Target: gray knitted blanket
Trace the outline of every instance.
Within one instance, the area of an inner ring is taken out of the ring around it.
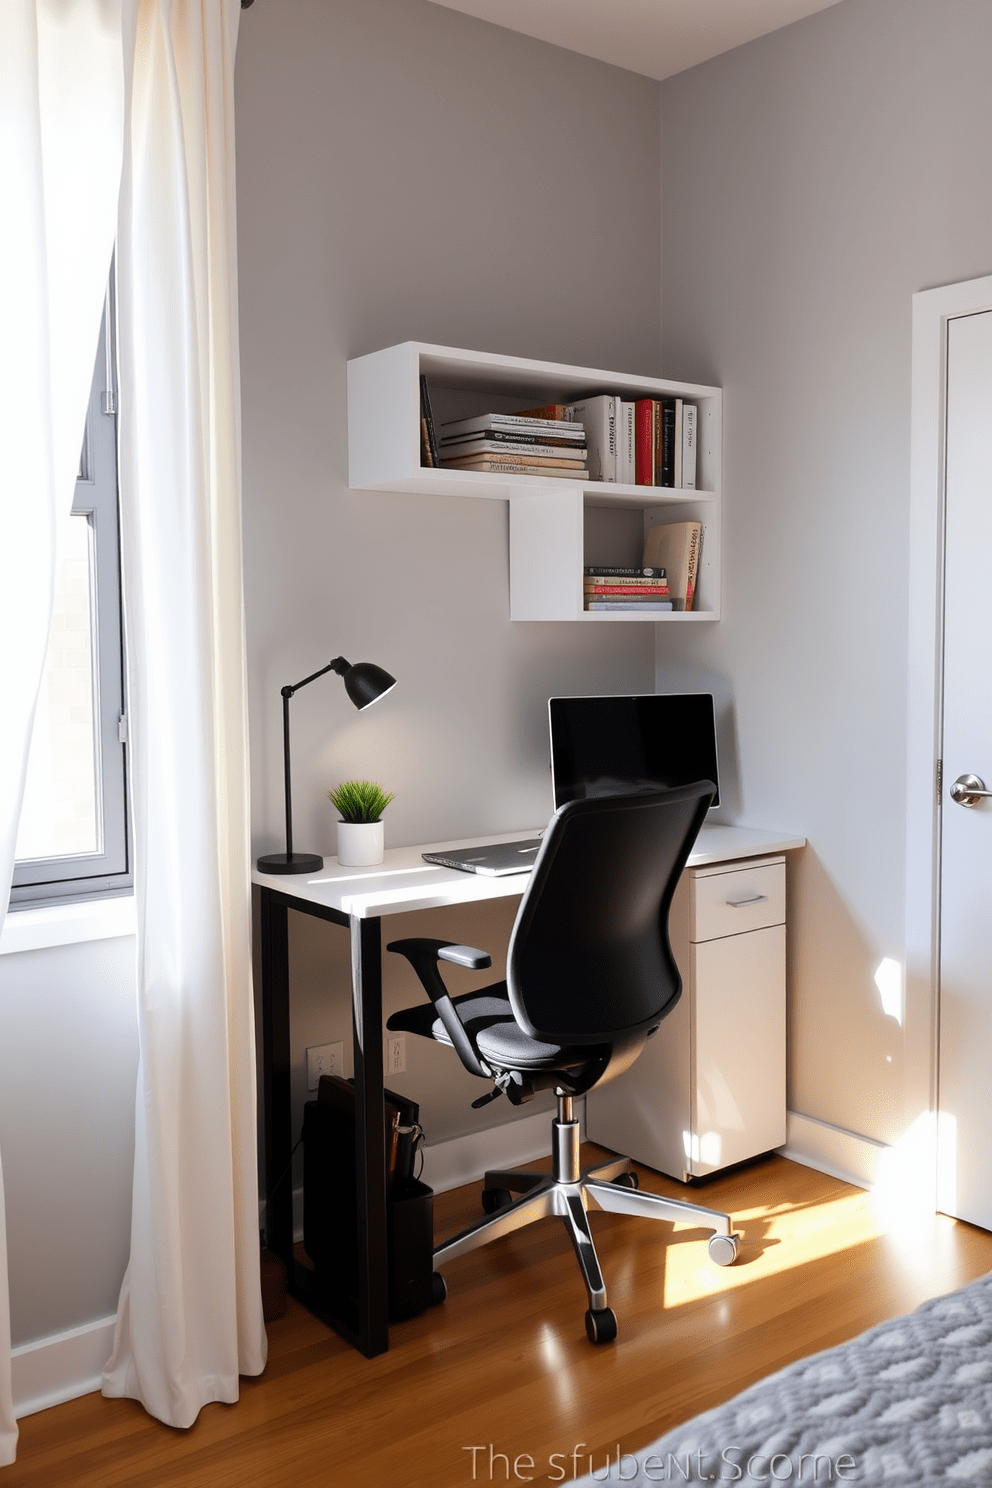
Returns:
[[[794,1363],[745,1390],[730,1401],[670,1431],[648,1447],[625,1455],[613,1449],[608,1473],[603,1450],[592,1457],[592,1474],[577,1480],[586,1488],[597,1482],[644,1484],[715,1482],[814,1484],[838,1483],[885,1484],[887,1488],[923,1488],[939,1484],[992,1484],[992,1273],[947,1296],[924,1302],[914,1314],[886,1321],[849,1342]],[[566,1479],[574,1482],[570,1459]],[[578,1466],[588,1472],[588,1460]]]

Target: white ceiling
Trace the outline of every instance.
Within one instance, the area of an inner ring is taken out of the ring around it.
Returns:
[[[673,75],[725,51],[835,4],[839,0],[434,0],[437,4],[660,80]]]

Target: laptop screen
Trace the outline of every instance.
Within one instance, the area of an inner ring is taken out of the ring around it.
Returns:
[[[594,796],[629,793],[657,786],[672,787],[708,778],[719,788],[714,702],[711,693],[681,693],[619,696],[559,697],[549,699],[552,763],[555,809],[568,801]],[[712,804],[719,805],[719,793]]]

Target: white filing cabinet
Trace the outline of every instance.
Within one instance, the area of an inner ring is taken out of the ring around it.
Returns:
[[[775,856],[685,869],[669,915],[671,944],[683,978],[683,996],[628,1072],[588,1095],[586,1123],[588,1137],[663,1172],[687,1180],[724,1168],[784,1144],[786,1136],[785,1051],[785,859]]]

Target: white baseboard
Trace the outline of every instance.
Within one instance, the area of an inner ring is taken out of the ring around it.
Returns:
[[[13,1348],[11,1352],[13,1400],[15,1417],[20,1418],[100,1389],[103,1370],[112,1350],[116,1317],[111,1316],[64,1332]]]
[[[875,1183],[880,1157],[889,1150],[887,1145],[819,1120],[789,1110],[787,1114],[787,1138],[785,1146],[779,1150],[784,1157],[865,1189],[871,1189]]]

